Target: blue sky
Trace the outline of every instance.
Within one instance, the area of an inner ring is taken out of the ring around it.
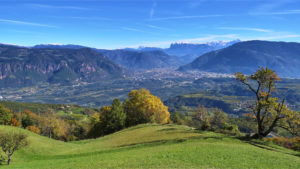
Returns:
[[[300,42],[300,0],[59,0],[0,0],[0,43],[5,43],[29,46],[37,44],[75,44],[106,49],[145,46],[167,47],[171,42],[200,43],[217,40],[225,40],[225,41],[237,39],[246,40],[259,39],[257,40],[289,41]]]

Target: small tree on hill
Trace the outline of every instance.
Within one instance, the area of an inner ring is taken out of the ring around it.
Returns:
[[[15,151],[16,151],[28,145],[27,137],[25,134],[10,132],[3,133],[5,132],[0,132],[0,146],[2,153],[1,151],[0,156],[1,160],[6,161],[8,165],[10,165],[12,157]]]
[[[203,130],[208,130],[206,129],[210,128],[209,115],[209,113],[206,107],[202,105],[198,105],[198,107],[194,110],[196,111],[192,114],[192,118],[195,120],[200,122],[200,126],[196,126]]]
[[[224,129],[225,125],[228,120],[227,114],[221,110],[220,109],[216,109],[216,111],[213,115],[210,120],[210,124],[212,128],[217,129]]]
[[[249,89],[255,96],[256,100],[254,104],[250,107],[250,111],[252,112],[257,124],[257,133],[252,137],[257,138],[262,138],[268,135],[278,125],[279,121],[286,117],[286,115],[293,112],[287,110],[289,109],[287,107],[284,103],[284,100],[279,102],[279,98],[273,97],[273,93],[276,91],[275,86],[275,82],[279,81],[280,79],[276,73],[272,70],[268,68],[261,68],[254,73],[253,75],[247,76],[241,73],[235,73],[236,79],[249,88]]]
[[[176,124],[183,125],[184,123],[185,115],[177,112],[173,112],[170,117],[171,121]]]
[[[0,125],[8,125],[10,123],[11,119],[11,114],[10,110],[7,109],[1,105],[0,106]]]

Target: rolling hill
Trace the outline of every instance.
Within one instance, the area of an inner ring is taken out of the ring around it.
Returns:
[[[114,63],[105,56],[89,48],[75,49],[33,49],[13,46],[1,45],[0,48],[0,87],[10,86],[8,87],[17,86],[23,86],[34,85],[40,82],[61,83],[67,83],[77,81],[97,81],[107,79],[123,77],[124,71],[121,67]]]
[[[22,129],[4,126],[0,126],[0,130],[7,132],[21,132],[29,135],[30,144],[27,148],[17,151],[10,166],[5,165],[0,168],[7,169],[17,168],[22,169],[33,168],[37,169],[80,168],[90,169],[107,168],[205,168],[262,168],[266,169],[270,168],[289,168],[294,169],[300,166],[299,152],[295,152],[284,148],[253,141],[243,141],[231,136],[209,132],[199,132],[185,126],[145,124],[126,129],[121,131],[101,138],[74,142],[63,142],[46,138]]]
[[[300,43],[275,42],[265,41],[248,41],[246,42],[241,42],[233,45],[229,47],[208,53],[201,56],[196,59],[191,63],[186,65],[179,68],[180,71],[195,70],[222,73],[230,73],[241,72],[246,74],[250,74],[256,71],[259,66],[265,67],[267,66],[272,69],[276,71],[281,77],[289,77],[300,78],[300,67],[298,66],[300,63]]]

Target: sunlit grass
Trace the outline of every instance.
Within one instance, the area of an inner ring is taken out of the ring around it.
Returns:
[[[264,145],[258,142],[246,142],[233,137],[211,132],[199,132],[185,126],[169,125],[157,125],[147,124],[137,126],[100,138],[67,143],[50,139],[16,128],[0,126],[0,130],[24,132],[29,135],[30,146],[25,149],[18,151],[15,155],[11,166],[2,166],[2,168],[40,168],[42,169],[79,168],[85,169],[90,168],[187,168],[285,168],[299,168],[300,164],[300,160],[299,153],[274,146]]]

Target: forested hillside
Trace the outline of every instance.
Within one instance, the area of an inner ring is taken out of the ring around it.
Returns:
[[[298,65],[300,64],[300,43],[277,42],[263,41],[247,41],[245,42],[240,42],[226,48],[211,52],[198,57],[198,58],[191,63],[186,65],[179,68],[180,71],[194,70],[233,74],[231,73],[240,72],[250,74],[256,70],[259,66],[264,67],[268,67],[274,70],[282,77],[287,77],[300,78],[300,70]]]
[[[111,61],[105,56],[91,49],[86,48],[82,49],[32,49],[13,46],[1,45],[0,48],[0,87],[26,86],[35,85],[41,82],[60,83],[66,84],[77,81],[98,81],[106,79],[119,78],[123,77],[124,70],[116,64]]]

